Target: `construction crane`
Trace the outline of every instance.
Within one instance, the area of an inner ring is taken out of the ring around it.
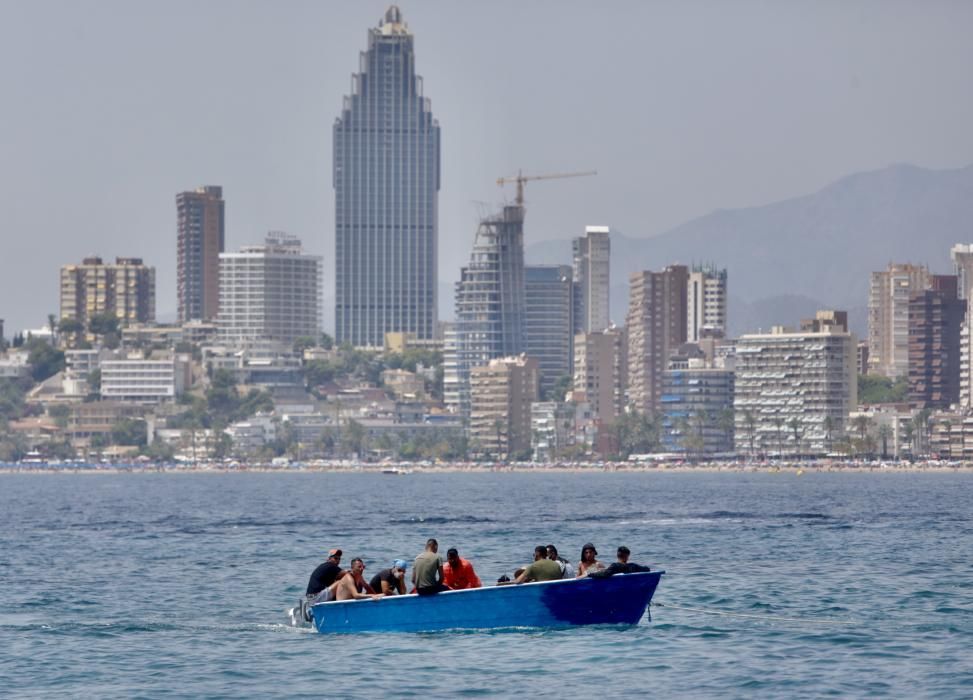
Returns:
[[[517,186],[517,192],[515,201],[517,206],[524,206],[524,186],[527,181],[578,177],[597,175],[597,171],[590,171],[567,173],[559,173],[528,176],[524,176],[520,170],[517,176],[501,177],[497,179],[497,185],[501,187],[506,184],[515,182]]]

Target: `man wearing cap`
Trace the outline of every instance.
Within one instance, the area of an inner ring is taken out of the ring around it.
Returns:
[[[597,551],[592,543],[589,542],[582,546],[582,551],[577,573],[577,577],[583,577],[595,572],[605,569],[605,565],[596,559]]]
[[[382,570],[373,576],[370,582],[371,587],[375,592],[387,595],[404,595],[406,591],[404,576],[407,566],[407,561],[400,559],[396,559],[390,567]]]
[[[328,559],[317,567],[311,575],[306,592],[307,598],[314,598],[326,590],[345,573],[340,567],[340,561],[342,554],[341,549],[331,549],[328,554]]]
[[[456,548],[450,548],[447,552],[447,561],[443,567],[443,584],[453,590],[461,589],[480,588],[482,584],[471,563],[460,557]]]

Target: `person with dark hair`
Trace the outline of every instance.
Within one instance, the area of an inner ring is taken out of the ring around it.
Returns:
[[[391,567],[379,571],[371,580],[369,584],[376,593],[381,593],[384,595],[405,595],[406,589],[404,575],[407,568],[407,561],[400,559],[396,559],[393,563]]]
[[[350,573],[333,583],[334,593],[334,600],[339,601],[370,598],[375,599],[381,598],[364,579],[363,574],[365,567],[362,558],[356,558],[351,561]]]
[[[617,552],[617,562],[621,564],[628,564],[630,553],[630,549],[623,545],[618,547]]]
[[[443,585],[443,564],[442,559],[438,552],[438,541],[431,537],[427,542],[424,551],[415,558],[412,575],[412,579],[416,592],[420,595],[430,595],[449,590],[447,586]]]
[[[562,575],[561,568],[556,561],[548,559],[546,546],[540,545],[534,549],[534,561],[523,570],[514,580],[515,584],[535,582],[559,580]]]
[[[549,544],[547,547],[547,555],[549,559],[558,563],[562,570],[562,578],[574,578],[574,572],[569,561],[559,556],[558,551],[555,545]]]
[[[606,566],[596,559],[597,551],[592,543],[587,543],[582,547],[581,557],[577,572],[577,577],[583,577],[597,571],[603,570]]]
[[[316,568],[311,575],[309,581],[306,591],[306,596],[310,599],[317,597],[321,592],[328,588],[345,573],[340,567],[340,562],[342,555],[342,550],[338,549],[330,549],[327,560]]]
[[[443,568],[443,583],[449,588],[455,590],[459,589],[480,588],[482,584],[471,563],[467,560],[460,557],[456,548],[450,548],[447,552],[447,561]]]

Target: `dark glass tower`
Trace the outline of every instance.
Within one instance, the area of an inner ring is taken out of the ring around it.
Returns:
[[[351,95],[345,98],[342,112],[334,126],[333,172],[335,195],[336,281],[336,341],[357,346],[383,346],[385,332],[399,331],[413,333],[419,338],[433,338],[437,322],[438,192],[440,185],[440,132],[428,99],[422,96],[422,79],[415,74],[413,40],[397,6],[391,6],[378,27],[368,31],[368,49],[360,56],[360,72],[353,76]]]

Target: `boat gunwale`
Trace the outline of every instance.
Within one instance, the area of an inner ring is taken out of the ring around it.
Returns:
[[[547,581],[536,581],[519,584],[512,583],[475,588],[445,590],[435,594],[421,596],[416,593],[389,595],[382,595],[378,598],[367,598],[343,600],[322,601],[309,606],[309,609],[330,605],[342,605],[350,603],[376,603],[382,601],[403,601],[416,598],[429,598],[457,594],[488,591],[496,589],[506,590],[511,589],[515,590],[525,586],[538,586],[556,584],[575,584],[588,580],[599,580],[604,581],[622,576],[632,576],[659,575],[666,574],[665,570],[618,573],[611,576],[593,578],[589,576],[577,577],[570,579],[559,579]]]

